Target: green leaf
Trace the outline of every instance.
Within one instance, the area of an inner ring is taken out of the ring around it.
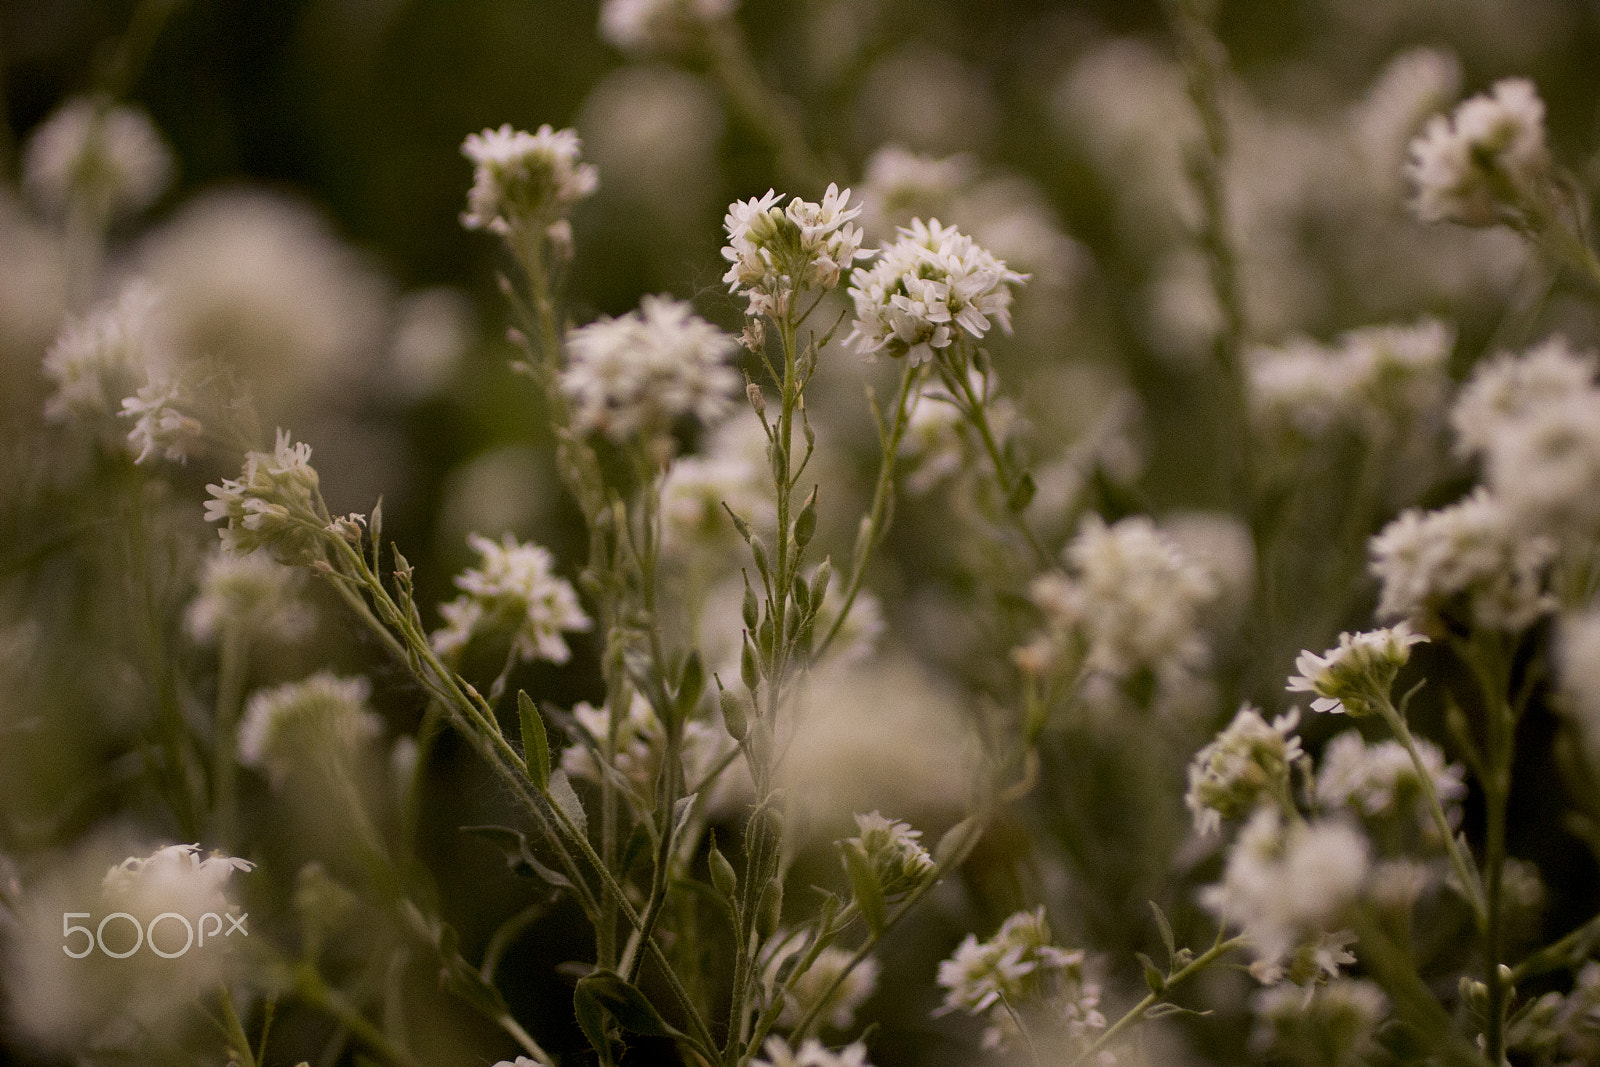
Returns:
[[[563,770],[557,769],[551,775],[549,782],[548,793],[551,799],[576,826],[579,833],[587,833],[587,817],[581,801]]]
[[[1147,986],[1153,994],[1160,995],[1165,991],[1167,983],[1163,973],[1147,955],[1142,953],[1135,953],[1136,957],[1142,964],[1144,976]]]
[[[703,663],[698,651],[692,651],[685,660],[679,681],[676,699],[676,709],[680,718],[686,720],[692,715],[704,691],[706,678]]]
[[[606,1010],[591,988],[586,987],[586,978],[578,982],[574,992],[574,1011],[579,1026],[599,1056],[601,1063],[610,1067],[615,1061],[606,1023],[607,1015]]]
[[[526,768],[530,777],[541,792],[547,792],[550,786],[551,771],[549,746],[546,728],[534,703],[525,691],[519,689],[517,698]]]
[[[968,817],[947,830],[933,851],[933,858],[941,876],[959,853],[968,846],[973,835],[981,832],[981,823],[974,817]]]
[[[1169,922],[1161,908],[1152,900],[1147,902],[1152,912],[1159,929],[1168,956],[1169,966],[1177,954],[1175,938]]]
[[[840,850],[852,887],[854,899],[874,935],[881,934],[886,922],[886,911],[884,895],[868,858],[859,843],[853,840],[846,840],[839,843]]]
[[[463,832],[470,833],[494,844],[503,851],[508,867],[519,877],[541,880],[561,888],[571,888],[571,883],[565,876],[541,862],[533,854],[523,833],[507,827],[491,825],[462,827]]]
[[[685,1036],[666,1021],[643,993],[616,973],[609,971],[595,971],[581,980],[577,987],[578,992],[585,995],[611,1015],[624,1030],[644,1036],[679,1038]]]
[[[1037,491],[1037,486],[1031,474],[1024,472],[1009,493],[1006,503],[1007,509],[1014,513],[1019,513],[1025,510],[1033,499]]]

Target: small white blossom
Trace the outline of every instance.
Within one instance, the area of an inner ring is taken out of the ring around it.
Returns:
[[[318,548],[316,530],[307,526],[321,526],[318,472],[310,466],[311,448],[305,442],[294,444],[286,430],[278,429],[274,453],[248,452],[240,479],[225,479],[219,484],[205,487],[212,498],[205,503],[205,521],[226,523],[219,531],[225,550],[244,555],[264,547],[270,549],[281,561],[298,563],[313,558]]]
[[[173,175],[172,153],[143,109],[82,97],[67,101],[30,135],[23,156],[23,185],[43,207],[58,213],[77,200],[96,214],[112,217],[136,212],[150,205],[166,189]]]
[[[853,1026],[857,1010],[876,990],[880,966],[876,959],[867,957],[854,967],[825,1001],[824,996],[854,958],[854,952],[831,946],[821,951],[811,965],[794,983],[786,998],[776,1025],[791,1029],[815,1009],[817,1018],[836,1030],[845,1030]],[[805,946],[799,939],[791,939],[786,946],[788,951],[772,960],[774,967]]]
[[[238,730],[238,755],[242,765],[264,769],[275,784],[280,784],[310,760],[317,769],[339,774],[340,764],[358,751],[362,744],[381,735],[384,721],[368,708],[369,684],[364,678],[340,678],[325,670],[303,680],[256,692],[248,702]]]
[[[730,509],[746,521],[759,522],[756,517],[772,510],[769,488],[761,479],[767,469],[738,454],[713,454],[675,458],[662,482],[661,509],[664,531],[664,549],[678,551],[694,546],[713,551],[726,546],[735,531],[728,513]]]
[[[703,36],[711,25],[730,16],[737,5],[737,0],[605,0],[600,11],[600,33],[604,39],[620,50],[631,53],[683,51]]]
[[[1416,190],[1415,212],[1424,222],[1453,221],[1482,227],[1500,221],[1502,207],[1518,207],[1518,201],[1536,197],[1550,166],[1544,131],[1544,106],[1531,82],[1520,78],[1497,81],[1488,95],[1475,96],[1459,106],[1450,119],[1435,115],[1411,145],[1407,173]]]
[[[310,607],[300,598],[305,584],[305,572],[282,565],[261,552],[238,556],[219,549],[206,559],[201,572],[198,592],[185,611],[184,622],[186,631],[196,642],[208,645],[217,643],[230,628],[252,639],[288,643],[308,635],[314,620]]]
[[[865,859],[886,899],[893,899],[914,889],[935,873],[937,869],[930,855],[920,843],[921,832],[900,821],[892,821],[875,812],[854,815],[860,836],[842,841],[840,846],[854,850]]]
[[[170,460],[185,463],[192,448],[203,436],[205,431],[201,422],[182,409],[188,406],[189,396],[178,379],[158,380],[152,377],[150,384],[141,387],[135,395],[122,399],[122,417],[134,419],[134,427],[127,435],[130,445],[138,451],[135,462],[141,464],[154,455]]]
[[[52,420],[89,419],[113,415],[121,408],[121,398],[130,394],[146,374],[163,367],[168,356],[153,320],[159,299],[153,290],[139,283],[127,287],[116,300],[100,305],[82,319],[69,321],[44,357],[43,370],[55,389],[45,406],[45,415]]]
[[[1316,775],[1316,798],[1325,809],[1349,808],[1366,818],[1402,817],[1414,820],[1427,836],[1437,836],[1416,767],[1402,744],[1391,739],[1368,745],[1357,731],[1351,730],[1334,737],[1325,747]],[[1460,819],[1459,803],[1466,797],[1463,767],[1446,763],[1441,750],[1428,740],[1418,738],[1416,744],[1429,780],[1452,822]]]
[[[638,309],[617,318],[605,318],[568,332],[569,363],[561,373],[561,386],[572,407],[572,426],[580,432],[600,432],[619,442],[644,435],[659,435],[669,432],[675,419],[692,416],[712,425],[731,409],[731,397],[740,386],[740,375],[727,363],[738,347],[736,340],[692,313],[690,305],[664,297],[646,296]]]
[[[1503,353],[1478,365],[1456,398],[1449,415],[1458,453],[1464,456],[1480,455],[1488,451],[1498,433],[1551,403],[1574,394],[1591,392],[1595,386],[1596,354],[1591,351],[1576,351],[1558,334],[1518,355]]]
[[[1293,692],[1311,692],[1317,694],[1311,706],[1319,712],[1365,715],[1376,711],[1375,703],[1386,699],[1395,677],[1409,658],[1411,645],[1428,640],[1425,636],[1413,632],[1404,621],[1391,628],[1359,633],[1341,632],[1338,645],[1319,656],[1303,650],[1295,661],[1299,674],[1288,679],[1287,690]]]
[[[1458,503],[1428,513],[1410,508],[1370,540],[1371,571],[1383,584],[1377,613],[1381,618],[1403,619],[1420,626],[1428,625],[1458,597],[1463,597],[1472,624],[1482,628],[1514,632],[1525,629],[1555,607],[1554,599],[1545,591],[1545,574],[1558,549],[1550,538],[1521,530],[1510,511],[1487,490],[1481,487]]]
[[[1360,898],[1370,869],[1370,847],[1365,837],[1351,825],[1333,820],[1286,825],[1277,807],[1262,807],[1256,812],[1230,851],[1222,882],[1202,890],[1200,902],[1224,924],[1240,929],[1249,940],[1257,960],[1250,970],[1266,985],[1286,977],[1300,985],[1323,975],[1335,976],[1340,966],[1353,960],[1345,947],[1352,938],[1341,930],[1349,908]]]
[[[872,1067],[866,1058],[866,1047],[858,1042],[846,1046],[835,1052],[828,1049],[815,1038],[807,1038],[797,1051],[781,1036],[771,1036],[765,1042],[762,1052],[762,1058],[751,1061],[751,1067]]]
[[[879,148],[867,162],[861,192],[864,211],[863,225],[874,236],[892,236],[897,220],[945,211],[960,191],[972,181],[976,169],[972,158],[964,155],[942,158],[919,155],[896,145]]]
[[[1600,523],[1600,393],[1591,388],[1533,407],[1525,416],[1509,422],[1496,433],[1488,450],[1485,481],[1519,524],[1531,530],[1570,535],[1582,539]]]
[[[576,592],[566,580],[554,574],[551,554],[541,546],[521,543],[507,533],[499,544],[475,533],[467,540],[481,558],[480,567],[465,570],[453,581],[463,595],[439,607],[447,625],[432,635],[433,646],[440,655],[454,655],[475,636],[488,632],[509,631],[518,657],[523,660],[544,659],[559,665],[571,657],[563,632],[586,632],[593,624],[580,608]]]
[[[959,330],[980,341],[989,330],[991,317],[1010,334],[1011,287],[1025,282],[1028,276],[1008,269],[1004,262],[976,244],[972,238],[938,222],[915,219],[894,243],[882,247],[875,264],[852,271],[850,290],[857,317],[845,342],[865,357],[883,353],[921,364],[955,341]]]
[[[786,315],[795,292],[832,289],[855,261],[870,254],[861,251],[862,231],[851,223],[860,213],[861,207],[847,207],[851,191],[830,184],[820,204],[793,197],[785,208],[778,205],[783,196],[770,189],[763,197],[731,203],[723,225],[729,239],[721,254],[731,264],[723,279],[732,294],[746,297],[749,317]]]
[[[106,901],[146,921],[164,912],[173,912],[198,923],[201,916],[209,912],[224,914],[238,911],[223,891],[235,871],[248,872],[255,866],[251,861],[215,853],[203,857],[199,844],[165,846],[147,857],[131,857],[109,870],[102,881]]]
[[[609,762],[618,773],[644,795],[649,796],[659,771],[665,731],[646,698],[635,692],[628,710],[619,720],[615,743]],[[565,749],[561,754],[560,765],[570,778],[584,780],[600,785],[606,778],[596,753],[605,754],[609,745],[610,717],[606,708],[580,702],[573,707],[572,716],[588,738]]]
[[[1269,725],[1255,708],[1243,706],[1228,727],[1197,753],[1188,770],[1189,788],[1184,800],[1194,816],[1196,831],[1203,835],[1219,830],[1222,818],[1240,818],[1262,801],[1288,796],[1291,767],[1304,756],[1300,740],[1293,732],[1298,723],[1298,710],[1278,717]]]
[[[550,236],[560,238],[564,231],[559,228],[573,205],[592,194],[599,184],[595,167],[580,162],[581,143],[575,131],[543,125],[533,135],[506,125],[466,137],[461,152],[474,164],[474,183],[468,195],[468,210],[460,220],[467,229],[484,229],[504,235],[525,227],[547,230],[557,228]]]

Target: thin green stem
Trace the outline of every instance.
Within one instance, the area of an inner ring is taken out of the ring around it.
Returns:
[[[1021,508],[1013,506],[1013,496],[1026,472],[1014,471],[998,442],[988,418],[986,399],[978,396],[966,371],[967,361],[964,357],[958,367],[941,367],[941,375],[948,388],[960,397],[963,412],[978,433],[993,466],[1001,491],[1003,508],[1034,554],[1039,565],[1046,570],[1056,565],[1050,553],[1043,545],[1027,520]]]
[[[821,188],[826,172],[807,142],[800,122],[791,104],[768,85],[757,68],[747,40],[734,21],[725,18],[709,28],[710,72],[735,113],[764,137],[777,156],[779,170],[787,179],[803,186]]]
[[[228,1037],[229,1049],[239,1067],[256,1067],[256,1059],[251,1047],[250,1041],[237,1011],[230,991],[224,986],[220,999],[225,1031]]]
[[[339,993],[327,985],[315,968],[305,964],[296,970],[295,992],[302,1000],[335,1018],[348,1031],[371,1050],[394,1067],[422,1067],[409,1052],[392,1041]]]

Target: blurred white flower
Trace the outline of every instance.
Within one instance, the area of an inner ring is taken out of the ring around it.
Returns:
[[[846,1030],[853,1026],[856,1012],[875,993],[880,969],[879,961],[869,956],[853,968],[827,999],[823,999],[832,985],[854,958],[855,952],[831,946],[822,950],[812,964],[795,982],[786,997],[776,1025],[791,1029],[815,1009],[818,1020],[836,1030]],[[768,963],[768,974],[775,975],[779,966],[806,947],[803,939],[791,937],[783,941],[783,949]]]
[[[1514,77],[1496,82],[1488,95],[1476,95],[1458,107],[1450,119],[1435,115],[1411,146],[1407,172],[1416,189],[1415,212],[1425,222],[1452,221],[1481,227],[1501,220],[1503,209],[1517,210],[1521,202],[1537,197],[1550,166],[1544,131],[1545,107],[1531,81]]]
[[[709,26],[720,20],[730,17],[737,6],[738,0],[604,0],[600,14],[600,32],[602,37],[620,50],[631,53],[681,51],[702,38]]]
[[[866,1047],[859,1042],[848,1045],[835,1052],[828,1049],[816,1038],[807,1038],[796,1051],[782,1036],[770,1036],[762,1048],[762,1058],[751,1061],[751,1067],[871,1067],[866,1058]]]
[[[447,625],[432,635],[433,648],[442,656],[458,653],[473,637],[488,632],[509,631],[517,656],[523,660],[545,659],[560,665],[571,657],[562,632],[587,632],[592,624],[579,605],[576,592],[568,582],[554,573],[552,555],[541,546],[520,542],[507,533],[499,543],[473,533],[468,542],[481,558],[480,567],[465,570],[453,581],[463,594],[439,609]]]
[[[86,316],[67,323],[45,357],[42,370],[55,388],[44,409],[51,420],[92,419],[114,415],[120,410],[122,398],[131,394],[150,372],[163,370],[169,359],[166,340],[156,320],[157,306],[164,302],[150,286],[134,282],[114,300],[99,305]]]
[[[1331,1054],[1331,1063],[1361,1063],[1374,1052],[1376,1031],[1389,1015],[1389,1001],[1378,986],[1370,981],[1338,978],[1307,991],[1288,983],[1258,990],[1250,1000],[1258,1021],[1251,1037],[1251,1048],[1259,1054],[1275,1051],[1283,1056],[1311,1046]]]
[[[1591,759],[1600,754],[1600,608],[1592,607],[1562,615],[1557,624],[1554,643],[1554,658],[1563,710],[1579,725]]]
[[[1247,814],[1259,803],[1269,803],[1290,797],[1290,776],[1292,767],[1305,756],[1298,736],[1293,733],[1298,724],[1298,709],[1274,719],[1269,725],[1256,708],[1243,706],[1228,726],[1196,754],[1188,770],[1189,788],[1184,800],[1194,816],[1196,832],[1203,835],[1220,830],[1222,818],[1235,819]]]
[[[135,462],[141,464],[153,456],[184,463],[197,442],[204,436],[205,426],[183,409],[192,407],[191,398],[181,379],[151,376],[149,384],[140,387],[133,396],[123,398],[121,416],[134,420],[134,428],[126,435],[130,446],[138,451]]]
[[[1349,808],[1365,818],[1400,817],[1414,821],[1423,834],[1436,839],[1437,832],[1415,764],[1402,744],[1391,739],[1368,745],[1355,729],[1334,737],[1324,749],[1316,774],[1316,798],[1325,809]],[[1452,824],[1461,818],[1459,804],[1467,795],[1462,766],[1446,763],[1441,749],[1423,737],[1415,742],[1430,781]]]
[[[304,571],[282,565],[262,552],[238,555],[218,549],[208,556],[202,567],[196,594],[184,613],[185,630],[198,644],[216,644],[232,629],[249,639],[287,643],[304,638],[311,630],[315,617],[302,596],[306,579]]]
[[[570,331],[567,340],[569,363],[561,372],[561,388],[572,406],[572,427],[580,433],[601,432],[620,443],[635,438],[651,438],[669,433],[675,420],[691,416],[711,425],[728,413],[741,376],[728,362],[738,346],[736,340],[692,313],[690,305],[662,296],[645,296],[639,309],[617,318],[605,318]]]
[[[1450,424],[1455,433],[1457,452],[1464,456],[1481,455],[1489,450],[1499,432],[1533,415],[1543,407],[1570,395],[1594,392],[1597,355],[1592,351],[1577,351],[1559,334],[1518,354],[1502,353],[1477,365],[1456,398],[1450,412]]]
[[[76,200],[94,214],[111,217],[138,212],[153,203],[170,184],[175,166],[171,152],[145,111],[133,106],[115,104],[104,98],[74,97],[63,104],[30,135],[23,156],[23,185],[43,208],[60,213]]]
[[[1359,716],[1376,712],[1376,703],[1387,699],[1395,676],[1410,657],[1410,646],[1429,639],[1412,631],[1408,623],[1403,621],[1391,628],[1359,633],[1341,632],[1338,646],[1319,655],[1303,650],[1295,660],[1299,674],[1288,679],[1287,690],[1291,692],[1309,692],[1317,694],[1311,705],[1315,711]]]
[[[275,785],[282,785],[295,770],[305,768],[328,773],[342,773],[340,769],[367,742],[382,735],[384,721],[367,706],[371,686],[364,677],[341,678],[323,670],[306,679],[259,691],[250,697],[238,730],[239,763],[265,771]]]
[[[647,701],[641,694],[634,693],[628,709],[619,719],[610,765],[643,796],[650,797],[659,769],[665,735],[664,728]],[[610,716],[606,707],[580,702],[571,709],[573,717],[586,736],[561,752],[560,765],[570,778],[585,780],[598,785],[604,780],[604,774],[596,753],[605,754],[611,746]]]
[[[408,400],[418,400],[437,393],[447,385],[472,342],[474,328],[472,304],[465,294],[454,288],[439,286],[408,293],[397,305],[394,328],[389,343],[386,379],[397,394]]]
[[[555,130],[547,123],[532,134],[505,125],[466,137],[461,151],[474,166],[474,183],[468,194],[468,209],[460,221],[468,230],[485,229],[504,236],[525,228],[548,232],[552,226],[559,229],[548,235],[563,243],[565,231],[558,228],[573,205],[594,193],[598,185],[598,171],[591,165],[580,162],[581,142],[572,129]]]
[[[1524,416],[1504,422],[1487,447],[1485,482],[1517,522],[1528,530],[1586,538],[1600,522],[1600,391],[1585,389],[1529,408]]]

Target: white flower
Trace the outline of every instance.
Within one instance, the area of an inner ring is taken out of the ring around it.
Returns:
[[[544,547],[519,542],[507,533],[499,544],[477,534],[469,535],[469,544],[481,556],[481,566],[463,571],[453,582],[464,594],[439,608],[448,625],[432,634],[433,647],[442,656],[456,653],[478,634],[509,630],[517,656],[524,660],[544,659],[560,665],[571,657],[562,632],[586,632],[591,622],[580,608],[575,590],[568,582],[553,573],[553,558]]]
[[[296,641],[307,635],[313,624],[312,610],[300,597],[306,581],[304,571],[279,564],[261,551],[239,556],[220,550],[207,557],[200,576],[198,592],[184,613],[185,630],[198,644],[216,644],[231,627],[251,639],[284,642]]]
[[[1485,480],[1517,522],[1531,530],[1585,537],[1600,521],[1600,392],[1589,388],[1539,405],[1502,427],[1495,435],[1488,450]]]
[[[1474,626],[1513,632],[1525,629],[1555,606],[1554,598],[1545,592],[1545,574],[1558,549],[1550,538],[1521,530],[1512,513],[1482,486],[1460,502],[1432,512],[1409,509],[1370,540],[1371,572],[1383,582],[1377,615],[1425,626],[1448,607],[1453,598],[1463,596]]]
[[[1518,355],[1503,353],[1478,365],[1458,395],[1450,411],[1450,423],[1455,433],[1457,451],[1464,456],[1480,455],[1488,451],[1497,435],[1503,430],[1529,417],[1541,408],[1570,395],[1593,392],[1597,359],[1593,351],[1576,351],[1558,334]]]
[[[249,872],[255,865],[250,861],[215,853],[204,857],[198,844],[165,846],[147,857],[131,857],[109,870],[102,881],[106,901],[145,920],[165,912],[174,912],[196,922],[207,912],[222,914],[237,911],[223,890],[235,871]]]
[[[815,1038],[807,1038],[798,1050],[793,1049],[783,1037],[774,1035],[768,1038],[763,1047],[762,1058],[751,1061],[751,1067],[871,1067],[866,1058],[866,1047],[859,1042],[848,1045],[835,1052],[828,1049]]]
[[[794,292],[832,289],[855,261],[870,254],[861,251],[862,231],[851,223],[860,213],[861,207],[846,208],[851,192],[830,184],[820,204],[793,197],[785,208],[778,206],[783,196],[770,189],[763,197],[731,203],[723,225],[729,239],[721,254],[731,264],[723,279],[732,294],[746,296],[748,316],[782,317],[788,310]]]
[[[791,1029],[816,1008],[817,1018],[837,1031],[852,1027],[858,1009],[876,990],[880,966],[876,959],[867,957],[854,967],[825,1001],[824,996],[854,958],[854,952],[831,946],[821,951],[811,965],[794,983],[787,995],[776,1025]],[[787,944],[788,951],[774,958],[774,967],[804,947],[804,942],[792,938]]]
[[[1261,989],[1250,1000],[1258,1021],[1251,1038],[1251,1048],[1260,1055],[1276,1049],[1282,1056],[1310,1046],[1307,1042],[1316,1041],[1315,1047],[1330,1052],[1329,1063],[1363,1063],[1375,1049],[1374,1036],[1389,1012],[1389,1002],[1379,987],[1369,981],[1338,978],[1307,992],[1289,983]]]
[[[632,53],[681,51],[704,35],[710,25],[732,15],[738,0],[604,0],[600,15],[600,32],[602,37],[620,50]]]
[[[854,815],[860,836],[840,842],[842,847],[853,849],[866,860],[884,897],[891,900],[914,889],[938,870],[931,857],[920,842],[921,831],[911,829],[906,822],[890,820],[875,812]]]
[[[1373,188],[1389,196],[1401,177],[1399,171],[1409,142],[1427,117],[1449,104],[1460,93],[1461,65],[1455,55],[1429,48],[1414,48],[1392,57],[1350,115],[1353,138]]]
[[[134,396],[126,397],[121,401],[122,417],[134,419],[134,427],[127,435],[130,445],[138,451],[135,462],[142,464],[153,455],[184,463],[193,447],[204,435],[204,426],[199,420],[184,412],[189,403],[188,392],[177,378],[159,380],[152,376],[150,383],[140,388]]]
[[[692,313],[690,305],[664,297],[646,296],[639,309],[618,318],[606,318],[572,330],[568,335],[569,364],[561,372],[561,387],[572,406],[572,425],[579,432],[601,432],[619,442],[644,435],[667,434],[676,419],[692,416],[712,425],[731,409],[731,396],[740,385],[740,375],[727,362],[738,347],[736,340]]]
[[[114,415],[120,408],[120,399],[128,395],[147,374],[166,365],[167,352],[153,320],[159,300],[153,289],[137,283],[126,288],[115,300],[98,306],[84,318],[68,322],[44,358],[42,370],[55,388],[45,407],[46,417],[58,421],[70,418],[86,419]]]
[[[1414,819],[1425,834],[1434,835],[1436,830],[1414,762],[1401,744],[1391,739],[1368,745],[1357,731],[1351,730],[1334,737],[1325,747],[1316,776],[1316,800],[1326,809],[1348,808],[1367,818],[1398,816]],[[1446,763],[1440,748],[1421,737],[1415,741],[1429,780],[1452,822],[1460,818],[1459,802],[1467,796],[1462,766]]]
[[[310,464],[311,448],[304,442],[293,444],[287,431],[278,429],[274,453],[248,452],[240,479],[229,479],[206,487],[212,499],[205,503],[205,521],[226,523],[219,531],[225,550],[237,554],[245,554],[267,547],[283,562],[304,562],[313,557],[318,549],[318,535],[319,477]]]
[[[676,458],[662,481],[661,513],[664,529],[664,547],[669,551],[681,551],[691,547],[702,547],[710,551],[726,546],[734,535],[734,529],[728,513],[730,509],[746,521],[759,522],[755,517],[773,509],[762,477],[767,471],[741,454],[714,454]]]
[[[945,1001],[936,1015],[958,1010],[990,1016],[984,1044],[991,1049],[1004,1045],[1013,1028],[1006,1025],[1011,1011],[1065,1023],[1072,1036],[1080,1038],[1107,1025],[1098,1009],[1099,986],[1085,977],[1083,951],[1067,951],[1051,944],[1051,930],[1041,907],[1029,912],[1018,912],[1007,919],[992,939],[981,943],[969,934],[950,959],[940,963],[937,981],[946,991]]]
[[[645,796],[650,795],[658,774],[665,731],[646,698],[635,692],[627,711],[619,720],[613,753],[609,761],[612,767]],[[610,733],[610,718],[607,708],[580,702],[572,708],[572,716],[588,738],[565,749],[561,754],[560,765],[570,778],[586,780],[599,785],[605,777],[596,754],[606,754]]]
[[[1259,802],[1288,796],[1291,766],[1304,757],[1299,738],[1293,732],[1298,723],[1298,710],[1278,717],[1269,725],[1255,708],[1243,706],[1228,727],[1197,753],[1188,770],[1189,788],[1184,800],[1194,816],[1196,831],[1203,835],[1219,830],[1222,818],[1238,818],[1251,810]]]
[[[340,678],[325,670],[303,680],[259,691],[251,696],[238,730],[238,755],[242,765],[264,769],[276,785],[283,783],[295,769],[309,765],[332,774],[365,742],[381,735],[384,721],[367,707],[370,685],[364,678]]]
[[[1544,106],[1531,82],[1518,78],[1496,82],[1489,95],[1475,96],[1458,107],[1450,120],[1435,115],[1411,145],[1407,173],[1417,192],[1413,207],[1419,218],[1426,222],[1453,221],[1482,227],[1501,220],[1501,206],[1518,207],[1518,201],[1534,197],[1550,166],[1544,131]]]
[[[1411,645],[1428,640],[1425,636],[1413,632],[1404,620],[1392,628],[1359,633],[1341,632],[1338,646],[1319,655],[1303,650],[1295,661],[1299,675],[1288,678],[1287,691],[1317,693],[1311,704],[1315,711],[1364,715],[1377,711],[1374,704],[1388,698],[1389,690],[1399,670],[1409,659]]]
[[[867,162],[861,191],[864,227],[875,236],[891,236],[899,220],[944,211],[955,197],[974,178],[975,162],[967,155],[938,158],[916,154],[896,145],[888,145],[877,150]]]
[[[1331,820],[1286,825],[1277,807],[1262,807],[1252,817],[1230,851],[1222,882],[1202,890],[1200,902],[1224,924],[1240,929],[1249,940],[1256,959],[1251,971],[1267,985],[1286,977],[1300,985],[1322,974],[1336,975],[1338,967],[1352,959],[1344,947],[1351,935],[1339,931],[1349,909],[1362,894],[1370,867],[1369,845],[1364,835],[1346,823]]]
[[[1006,333],[1010,332],[1011,287],[1028,280],[954,228],[916,218],[894,243],[882,247],[875,264],[852,271],[850,290],[857,316],[846,342],[860,354],[870,356],[880,352],[922,363],[955,341],[958,329],[976,339],[983,339],[994,318]]]
[[[42,206],[59,213],[76,199],[94,213],[107,217],[134,213],[150,205],[167,188],[173,174],[173,156],[146,113],[140,108],[112,104],[107,100],[78,97],[66,102],[32,133],[26,145],[23,162],[23,185]]]
[[[580,162],[581,142],[573,129],[554,130],[546,123],[533,135],[506,125],[466,137],[461,152],[474,164],[474,183],[468,194],[468,209],[460,221],[468,229],[485,229],[504,236],[523,226],[546,230],[560,223],[575,203],[591,195],[599,185],[595,167]],[[550,236],[560,238],[564,232],[559,229]]]

